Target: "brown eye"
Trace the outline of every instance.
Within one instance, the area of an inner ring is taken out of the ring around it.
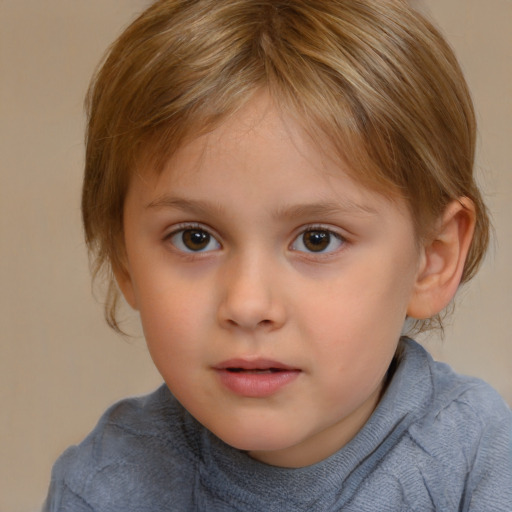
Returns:
[[[322,252],[329,246],[331,237],[330,233],[325,231],[308,231],[303,234],[303,241],[304,245],[309,251],[316,252]]]
[[[204,252],[219,249],[220,245],[216,239],[209,233],[203,229],[195,228],[191,228],[187,229],[182,229],[174,233],[170,238],[171,243],[178,249],[184,252]]]
[[[323,229],[310,229],[305,231],[295,239],[292,245],[292,249],[297,251],[313,253],[328,253],[336,250],[342,245],[344,241],[341,236],[331,231]]]
[[[198,251],[202,250],[207,247],[211,237],[209,234],[201,230],[197,230],[187,230],[183,231],[182,236],[182,240],[185,246],[189,249],[194,251]]]

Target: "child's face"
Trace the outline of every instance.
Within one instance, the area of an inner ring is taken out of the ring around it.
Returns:
[[[284,121],[265,97],[259,97],[218,129],[182,148],[159,176],[146,169],[133,178],[125,203],[127,275],[118,277],[127,300],[139,310],[151,356],[170,389],[191,414],[227,443],[249,452],[255,458],[274,465],[305,466],[325,458],[351,439],[368,419],[380,397],[387,369],[392,360],[419,272],[420,253],[415,242],[413,224],[405,204],[389,202],[386,198],[353,182],[338,164],[313,147],[289,118]]]

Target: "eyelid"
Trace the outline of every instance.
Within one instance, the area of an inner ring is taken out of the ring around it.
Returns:
[[[185,230],[191,229],[195,229],[202,230],[208,233],[217,239],[219,239],[219,236],[214,229],[205,224],[199,222],[191,221],[187,221],[183,222],[180,222],[171,226],[167,228],[163,238],[166,239],[170,237],[178,232]]]
[[[341,233],[340,229],[331,225],[321,224],[310,224],[301,226],[295,233],[289,246],[292,251],[300,254],[305,257],[326,258],[336,254],[343,249],[348,242],[347,236]],[[329,233],[340,241],[340,247],[326,252],[324,251],[305,251],[293,248],[293,246],[299,238],[308,232],[313,232],[316,231],[321,231]]]
[[[163,242],[170,242],[174,236],[183,231],[192,230],[199,230],[208,233],[217,243],[220,249],[222,248],[222,244],[220,240],[220,236],[210,227],[202,223],[190,221],[191,222],[182,222],[171,226],[163,237]],[[212,252],[212,250],[204,251],[186,251],[177,247],[172,243],[174,249],[179,252],[184,254],[197,256]]]
[[[303,225],[295,230],[293,236],[294,241],[299,235],[309,231],[325,231],[333,234],[343,240],[347,242],[349,236],[346,230],[344,230],[336,226],[330,224],[314,223]]]

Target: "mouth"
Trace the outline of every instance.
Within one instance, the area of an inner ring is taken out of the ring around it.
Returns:
[[[240,396],[252,398],[264,398],[272,395],[278,392],[283,388],[293,382],[302,372],[301,370],[275,361],[259,359],[253,360],[234,359],[221,363],[214,368],[220,380],[221,384],[231,392]]]
[[[286,371],[288,371],[283,369],[277,368],[259,369],[255,369],[233,368],[226,368],[226,371],[233,373],[241,373],[243,372],[251,374],[266,374]]]

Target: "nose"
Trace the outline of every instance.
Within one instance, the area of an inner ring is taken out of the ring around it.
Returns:
[[[223,327],[240,329],[247,331],[261,330],[270,331],[280,328],[285,323],[286,315],[285,306],[282,300],[283,296],[279,281],[279,270],[264,258],[254,256],[246,258],[241,258],[233,262],[224,269],[221,286],[222,293],[218,311],[219,321]]]

